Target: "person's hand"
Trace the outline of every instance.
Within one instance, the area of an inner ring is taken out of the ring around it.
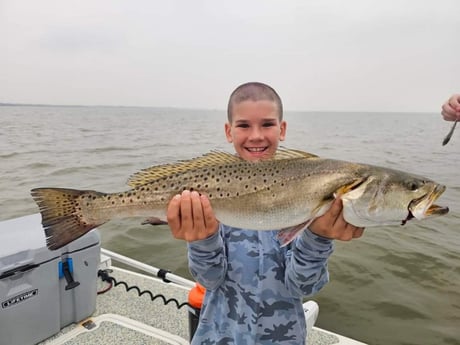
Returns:
[[[189,242],[206,239],[216,233],[218,229],[218,222],[211,207],[210,201],[206,196],[202,195],[195,191],[191,192],[187,190],[173,197],[168,206],[167,213],[167,220],[173,235],[176,239],[182,239]]]
[[[442,111],[441,113],[445,121],[451,121],[460,120],[460,94],[453,94],[442,106]]]
[[[310,230],[317,235],[327,238],[348,241],[354,238],[358,238],[362,236],[365,228],[356,227],[346,222],[343,216],[342,211],[343,207],[341,199],[338,196],[334,201],[329,210],[323,215],[312,222],[309,227]]]

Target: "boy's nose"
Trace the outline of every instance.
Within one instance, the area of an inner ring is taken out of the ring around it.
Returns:
[[[258,140],[263,139],[263,135],[262,131],[258,128],[253,128],[250,133],[249,139],[252,140]]]

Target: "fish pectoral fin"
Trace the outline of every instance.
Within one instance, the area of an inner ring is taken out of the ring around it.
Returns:
[[[315,218],[312,218],[303,223],[293,226],[294,227],[285,228],[279,231],[277,237],[281,244],[281,248],[287,245],[291,242],[304,230],[309,226],[314,219]]]
[[[141,225],[145,225],[149,224],[153,226],[161,225],[165,225],[169,223],[168,222],[161,219],[157,217],[150,217],[146,219],[141,223]]]

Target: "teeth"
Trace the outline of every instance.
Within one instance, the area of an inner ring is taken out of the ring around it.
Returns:
[[[265,148],[247,148],[248,151],[253,152],[261,152],[265,150]]]

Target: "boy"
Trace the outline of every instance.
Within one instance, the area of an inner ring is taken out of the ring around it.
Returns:
[[[176,195],[169,204],[167,218],[174,237],[188,241],[189,267],[193,277],[207,289],[198,327],[191,344],[304,344],[306,336],[305,316],[302,307],[302,298],[313,294],[320,290],[328,280],[327,261],[333,250],[332,239],[350,240],[361,236],[364,230],[347,224],[341,214],[341,200],[337,199],[326,214],[318,218],[288,246],[282,248],[277,239],[278,230],[268,231],[255,231],[233,228],[217,222],[208,199],[195,192],[184,191],[181,195]],[[228,121],[225,125],[225,134],[228,142],[233,144],[237,155],[248,161],[256,161],[273,157],[280,141],[285,139],[287,125],[283,118],[282,102],[277,93],[269,85],[253,82],[240,85],[230,96],[228,107]]]

